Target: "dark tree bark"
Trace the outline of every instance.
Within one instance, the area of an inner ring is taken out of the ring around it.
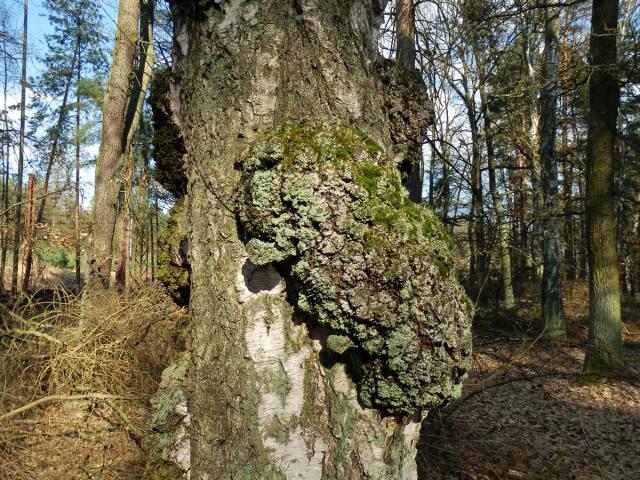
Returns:
[[[561,274],[560,232],[561,228],[558,192],[558,165],[555,146],[557,125],[559,41],[560,30],[559,9],[549,7],[545,9],[545,43],[542,86],[540,98],[540,155],[544,213],[543,244],[542,314],[542,327],[547,338],[565,338],[566,330],[563,313]]]
[[[397,39],[397,61],[401,69],[396,75],[421,78],[416,68],[416,33],[414,0],[398,0],[396,7]],[[426,132],[422,132],[422,138],[412,139],[413,145],[407,145],[405,156],[409,157],[404,161],[407,165],[407,174],[403,181],[404,186],[408,190],[411,200],[418,204],[422,202],[423,178],[423,166],[422,141]],[[410,101],[407,107],[412,108]],[[419,100],[426,102],[425,98]],[[426,105],[421,108],[426,110]]]
[[[74,240],[75,258],[75,285],[76,291],[80,291],[81,287],[81,260],[80,227],[80,213],[81,209],[80,200],[80,179],[81,157],[81,140],[80,136],[81,116],[80,89],[80,85],[82,74],[82,60],[80,56],[81,37],[79,25],[77,38],[78,50],[78,59],[76,81],[76,127],[75,150],[75,166],[74,199],[74,226],[75,236]]]
[[[415,11],[414,0],[397,0],[396,10],[397,20],[397,56],[399,63],[410,68],[415,68],[416,52],[415,39],[416,35],[415,18]]]
[[[594,0],[592,13],[590,50],[591,68],[589,83],[589,107],[587,149],[586,206],[587,239],[589,268],[590,314],[590,326],[588,346],[585,361],[585,372],[590,373],[605,373],[623,368],[624,362],[621,333],[621,297],[618,258],[618,231],[614,184],[615,158],[617,134],[616,127],[619,102],[619,87],[616,70],[617,56],[617,40],[618,0]]]

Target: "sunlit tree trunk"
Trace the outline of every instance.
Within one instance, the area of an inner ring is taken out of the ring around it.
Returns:
[[[240,199],[238,163],[258,141],[288,125],[321,120],[351,125],[367,133],[388,152],[392,151],[391,124],[384,109],[380,60],[376,61],[375,34],[386,2],[367,0],[304,0],[297,2],[232,0],[209,3],[205,9],[200,2],[173,2],[176,47],[173,108],[185,142],[189,185],[186,199],[191,271],[191,337],[193,343],[187,393],[190,423],[190,475],[194,480],[273,478],[284,479],[397,480],[417,478],[415,457],[422,412],[392,416],[362,403],[352,376],[340,357],[330,358],[327,334],[295,307],[293,277],[285,265],[268,263],[259,267],[247,261],[248,251],[235,209]],[[410,211],[424,211],[409,202],[403,206]]]
[[[22,188],[25,153],[26,102],[27,70],[27,51],[28,39],[27,35],[28,17],[28,0],[23,0],[23,23],[22,56],[21,91],[21,106],[20,121],[19,144],[19,153],[16,183],[15,227],[13,251],[13,259],[11,285],[11,293],[16,295],[18,288],[19,253],[22,229]]]
[[[4,69],[3,78],[3,111],[4,135],[2,147],[3,151],[3,168],[2,181],[3,189],[2,194],[3,214],[2,237],[0,267],[0,288],[4,293],[5,287],[5,275],[6,263],[10,232],[9,228],[10,218],[9,197],[9,180],[11,143],[9,133],[9,125],[7,104],[8,92],[8,79],[9,75],[8,64],[8,53],[6,45],[3,41],[3,65]]]
[[[153,73],[154,52],[153,45],[153,20],[154,2],[149,0],[142,11],[140,19],[140,40],[138,48],[138,57],[134,81],[125,119],[125,145],[121,164],[126,166],[119,196],[119,200],[121,219],[121,233],[122,233],[118,268],[116,272],[116,284],[121,288],[126,291],[130,276],[131,268],[129,264],[132,259],[130,254],[131,236],[131,207],[130,203],[133,173],[134,169],[133,158],[133,140],[138,132],[142,117],[143,102]]]
[[[138,20],[140,13],[140,2],[136,0],[121,0],[119,4],[118,18],[112,66],[103,107],[103,123],[101,141],[96,167],[95,188],[92,222],[93,230],[88,256],[88,285],[90,289],[109,288],[113,256],[113,240],[117,214],[118,193],[120,189],[120,180],[121,159],[126,147],[127,130],[125,125],[128,103],[131,97],[132,75],[135,71],[136,48],[138,37]]]

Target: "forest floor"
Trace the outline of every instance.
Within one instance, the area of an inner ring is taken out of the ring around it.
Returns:
[[[640,304],[628,300],[624,305],[626,355],[630,367],[626,376],[601,382],[581,377],[587,328],[588,297],[585,283],[566,284],[565,306],[571,342],[542,342],[532,333],[539,310],[537,291],[520,295],[520,308],[509,315],[482,308],[474,324],[474,365],[460,401],[430,415],[423,428],[423,437],[418,457],[424,479],[532,479],[618,480],[640,478]],[[115,295],[95,305],[90,317],[104,322],[86,322],[77,300],[60,299],[59,305],[22,303],[9,310],[2,306],[3,317],[17,315],[27,319],[23,328],[43,333],[50,337],[22,336],[2,344],[0,354],[0,414],[44,396],[102,392],[124,397],[110,402],[90,399],[48,402],[0,424],[0,480],[49,480],[92,479],[135,480],[143,477],[147,457],[139,440],[149,413],[148,398],[155,391],[161,370],[176,355],[173,346],[184,326],[185,316],[157,287],[143,288],[126,300]],[[142,394],[140,401],[125,399]]]
[[[423,478],[431,480],[448,479],[474,480],[513,479],[547,480],[553,479],[597,480],[640,479],[640,304],[628,298],[623,305],[625,351],[630,370],[623,376],[605,381],[581,376],[588,321],[588,293],[585,283],[575,282],[566,287],[565,308],[571,342],[543,342],[525,332],[531,328],[530,320],[539,317],[539,306],[526,295],[518,312],[506,318],[491,317],[490,312],[482,312],[475,325],[473,370],[466,383],[461,400],[431,415],[423,428],[422,446],[418,458],[423,470]],[[512,328],[505,328],[509,321]]]
[[[90,301],[82,301],[62,289],[40,290],[34,296],[0,300],[0,469],[0,480],[138,480],[143,478],[147,460],[143,442],[146,423],[149,415],[149,399],[157,389],[162,371],[176,357],[186,313],[178,308],[159,285],[146,285],[125,296],[111,292]],[[3,414],[43,398],[49,400],[10,418],[3,418]]]

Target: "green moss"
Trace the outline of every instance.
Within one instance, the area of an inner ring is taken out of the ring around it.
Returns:
[[[287,422],[284,422],[276,415],[265,428],[264,433],[265,438],[272,438],[281,445],[287,445],[289,442],[290,434],[296,429],[299,424],[299,418],[292,415]]]
[[[281,360],[279,364],[280,368],[276,371],[278,372],[274,381],[274,390],[277,395],[281,401],[283,408],[286,404],[286,399],[292,388],[291,381],[285,370],[284,366]]]
[[[379,166],[368,163],[364,163],[359,166],[358,171],[355,177],[355,183],[366,189],[369,194],[374,195],[378,189],[378,183],[383,175],[383,170]]]
[[[352,437],[354,425],[354,410],[350,402],[349,398],[342,393],[336,391],[334,387],[336,379],[337,370],[345,368],[342,365],[338,364],[327,370],[328,384],[327,395],[330,406],[329,413],[329,429],[336,440],[346,440]],[[340,458],[333,460],[337,464],[341,464]],[[335,449],[339,453],[347,453],[340,449]]]
[[[143,478],[147,480],[184,480],[184,472],[175,465],[164,460],[161,455],[154,451],[152,451],[147,457],[147,461]]]
[[[186,404],[186,397],[183,387],[186,377],[189,364],[188,356],[184,356],[166,368],[163,372],[159,389],[151,400],[152,415],[147,423],[147,433],[145,441],[146,450],[149,452],[147,469],[151,478],[171,480],[173,474],[180,471],[172,461],[170,454],[175,445],[178,433],[184,417],[176,412],[176,407],[181,404]]]

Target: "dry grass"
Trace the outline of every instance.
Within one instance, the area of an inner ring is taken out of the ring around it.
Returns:
[[[143,429],[148,410],[147,399],[156,389],[162,369],[175,357],[177,338],[185,316],[158,285],[140,287],[128,298],[110,291],[96,298],[79,299],[61,290],[43,292],[21,299],[13,309],[3,308],[0,335],[0,479],[140,478],[144,460],[137,433]],[[51,400],[3,420],[2,414],[47,397]]]

